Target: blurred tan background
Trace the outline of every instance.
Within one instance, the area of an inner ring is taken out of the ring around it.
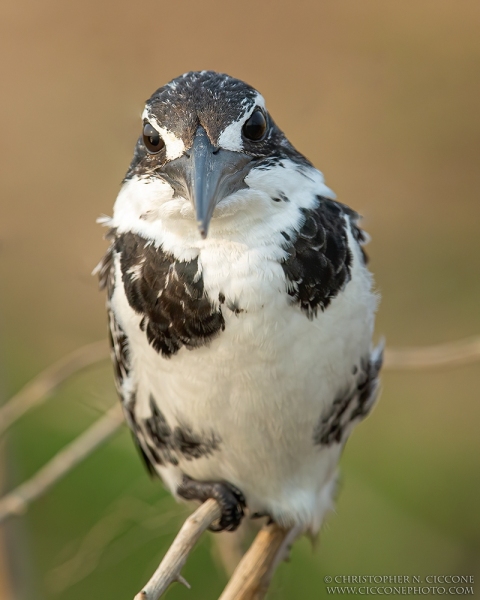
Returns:
[[[72,349],[105,336],[104,299],[90,273],[106,248],[96,217],[110,212],[138,136],[143,102],[156,88],[187,70],[216,69],[245,80],[262,91],[273,117],[296,147],[321,169],[340,200],[362,213],[373,240],[368,249],[382,301],[376,328],[391,347],[443,343],[480,332],[480,3],[476,0],[351,0],[252,2],[201,0],[194,2],[131,1],[66,3],[59,0],[4,0],[0,6],[1,100],[1,200],[0,243],[2,395],[9,397],[34,375]],[[324,598],[324,575],[403,575],[460,574],[480,577],[479,363],[452,369],[384,373],[381,404],[349,441],[343,460],[344,483],[336,516],[330,519],[315,553],[306,541],[296,545],[291,564],[281,566],[270,598]],[[4,530],[5,578],[0,598],[30,599],[131,598],[148,577],[185,514],[144,472],[125,430]],[[17,422],[2,444],[5,486],[10,488],[29,476],[116,400],[109,365],[103,364],[69,382],[50,402]],[[186,575],[195,591],[173,588],[168,598],[215,598],[226,579],[211,553],[211,538],[206,538],[187,566]]]

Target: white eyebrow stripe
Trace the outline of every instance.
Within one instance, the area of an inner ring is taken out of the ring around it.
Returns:
[[[155,116],[150,113],[146,107],[142,114],[142,120],[148,121],[160,134],[165,143],[166,149],[166,155],[168,160],[173,160],[183,155],[185,151],[185,147],[184,142],[170,131],[160,125]]]
[[[250,109],[245,111],[239,118],[239,119],[226,127],[219,136],[218,143],[220,147],[229,150],[238,152],[243,150],[243,144],[241,132],[243,125],[249,118],[256,108],[260,107],[265,110],[265,101],[262,95],[257,92],[257,95],[253,104]],[[251,101],[244,102],[249,105]]]

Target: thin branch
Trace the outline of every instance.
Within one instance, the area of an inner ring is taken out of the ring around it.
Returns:
[[[127,496],[118,499],[107,507],[102,518],[97,521],[80,539],[73,542],[76,547],[75,552],[69,552],[69,557],[61,563],[51,569],[44,578],[49,589],[56,593],[62,592],[89,575],[100,566],[102,559],[108,554],[105,564],[111,565],[120,559],[133,553],[144,544],[153,539],[159,539],[159,531],[162,537],[178,531],[178,518],[182,508],[177,504],[171,509],[173,499],[169,496],[165,497],[159,502],[151,504],[137,497]],[[67,546],[72,547],[72,540]]]
[[[56,389],[64,381],[79,371],[104,360],[108,357],[106,342],[100,341],[79,348],[75,351],[58,361],[42,372],[27,384],[4,405],[0,407],[0,433],[6,429],[28,410],[46,400]],[[480,336],[473,336],[456,342],[423,347],[387,348],[385,352],[384,369],[420,369],[444,366],[454,366],[471,363],[480,359]]]
[[[59,385],[71,376],[88,367],[108,358],[108,349],[105,341],[99,341],[81,347],[61,359],[43,371],[27,384],[5,404],[0,407],[0,434],[4,431],[14,422],[32,407],[38,405],[47,399],[56,389]]]
[[[251,546],[238,565],[219,600],[261,600],[266,595],[272,576],[278,564],[288,556],[288,549],[300,532],[298,529],[283,529],[274,523],[261,529],[254,540]],[[204,531],[216,520],[221,516],[220,507],[215,500],[209,499],[200,506],[186,521],[152,577],[142,590],[135,596],[134,600],[158,600],[171,584],[176,581],[190,587],[181,575],[181,571],[190,553]]]
[[[0,499],[0,524],[10,516],[24,513],[30,503],[46,492],[49,488],[97,448],[118,430],[124,419],[120,405],[116,405],[79,436],[59,452],[30,479]]]
[[[214,499],[210,499],[205,502],[191,515],[187,519],[155,572],[149,581],[139,593],[135,596],[134,600],[157,600],[166,590],[172,582],[176,581],[190,587],[184,578],[180,574],[189,554],[205,530],[215,521],[221,517],[221,510],[219,505]]]
[[[280,562],[287,559],[290,546],[300,533],[299,529],[283,529],[274,523],[261,529],[237,567],[219,599],[220,600],[260,600],[264,598],[268,590],[274,571]]]
[[[408,369],[420,369],[451,366],[455,366],[472,363],[480,359],[480,336],[475,336],[455,342],[423,347],[386,348],[384,368],[393,370]]]
[[[77,438],[62,450],[42,468],[28,481],[9,494],[0,499],[0,523],[11,515],[23,513],[30,503],[42,494],[76,465],[88,456],[120,427],[123,420],[120,407],[114,407]],[[0,432],[5,429],[29,409],[45,400],[61,383],[79,371],[106,359],[108,355],[106,344],[102,342],[96,342],[80,348],[57,362],[41,373],[0,408]],[[467,364],[480,359],[480,335],[456,342],[427,347],[399,348],[387,348],[385,354],[385,369],[420,369]]]

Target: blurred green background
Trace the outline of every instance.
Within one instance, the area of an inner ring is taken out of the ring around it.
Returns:
[[[143,101],[159,86],[187,70],[216,69],[246,80],[262,92],[272,115],[293,143],[321,169],[340,200],[360,211],[373,240],[368,250],[382,300],[377,323],[377,336],[385,335],[389,346],[424,345],[454,340],[480,332],[480,3],[476,0],[345,0],[272,2],[201,0],[194,2],[128,2],[3,0],[0,6],[1,98],[1,199],[0,242],[2,393],[5,399],[52,362],[77,347],[105,336],[104,299],[90,273],[106,248],[96,216],[110,212],[137,138]],[[280,567],[270,594],[271,599],[326,598],[324,575],[471,575],[480,578],[479,363],[452,369],[384,372],[382,398],[375,412],[353,435],[342,458],[343,484],[335,515],[328,520],[315,551],[305,539],[295,546],[291,562]],[[131,599],[150,575],[186,514],[144,471],[126,429],[79,466],[22,517],[10,521],[0,538],[0,599],[78,600],[86,598]],[[104,363],[70,380],[47,404],[31,412],[12,427],[0,446],[0,473],[5,490],[23,481],[116,401],[109,364]],[[184,570],[194,590],[174,586],[167,597],[215,599],[227,580],[213,554],[212,536],[205,536]]]

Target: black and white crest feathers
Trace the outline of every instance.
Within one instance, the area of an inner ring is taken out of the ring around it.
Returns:
[[[148,111],[167,129],[178,137],[187,141],[192,138],[199,123],[204,127],[212,140],[217,140],[226,125],[238,120],[244,112],[252,108],[258,94],[255,89],[244,82],[224,74],[211,71],[188,72],[155,91],[147,102]]]
[[[255,89],[242,81],[227,75],[210,71],[188,72],[155,91],[146,104],[146,111],[155,121],[182,141],[186,149],[191,148],[198,125],[205,129],[212,144],[217,145],[221,134],[231,124],[241,119],[243,115],[254,108],[256,101],[260,95]],[[275,123],[267,111],[268,133],[265,138],[257,142],[250,142],[246,139],[243,140],[243,152],[255,160],[256,168],[267,168],[287,157],[300,166],[312,166],[308,159],[295,149]],[[152,155],[147,152],[140,135],[135,148],[134,156],[125,178],[127,180],[135,176],[148,177],[161,176],[161,171],[167,161],[165,151]]]

